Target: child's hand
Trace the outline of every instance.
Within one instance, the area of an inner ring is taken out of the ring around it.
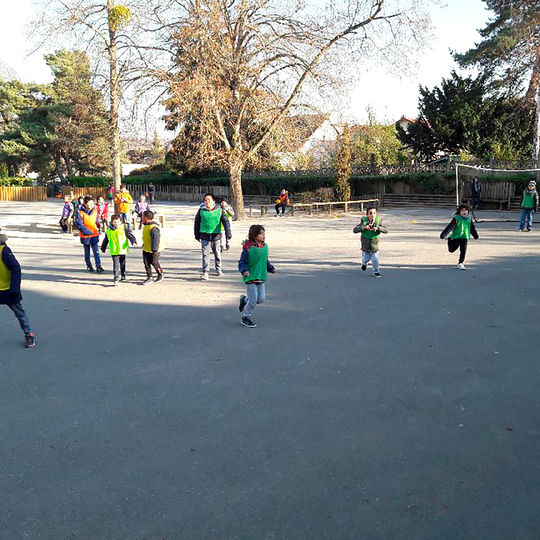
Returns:
[[[250,275],[249,271],[246,271],[242,273],[243,276],[247,277],[251,276]]]

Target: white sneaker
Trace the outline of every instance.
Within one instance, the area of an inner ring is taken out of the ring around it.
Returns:
[[[206,272],[205,272],[200,275],[200,280],[206,281],[209,280],[209,274]]]
[[[463,263],[459,263],[457,266],[458,269],[461,270],[465,270],[467,269]]]

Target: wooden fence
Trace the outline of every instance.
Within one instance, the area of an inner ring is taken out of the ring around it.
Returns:
[[[39,202],[47,200],[47,191],[46,187],[38,186],[30,186],[26,187],[18,186],[0,186],[0,201],[9,201],[32,202]]]
[[[75,198],[88,195],[92,196],[96,201],[98,197],[106,197],[106,187],[80,187],[62,186],[62,191],[63,195],[70,195],[72,192]]]

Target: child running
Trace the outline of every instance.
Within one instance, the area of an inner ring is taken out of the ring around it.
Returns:
[[[219,203],[222,209],[225,213],[228,219],[231,226],[231,235],[232,233],[232,228],[231,219],[234,218],[235,214],[233,209],[228,203],[225,199],[222,199],[220,203]],[[229,240],[225,238],[224,234],[224,228],[222,224],[221,233],[222,231],[221,242],[221,251],[228,251],[230,248],[230,244]]]
[[[142,221],[143,223],[143,230],[142,234],[143,242],[143,259],[146,272],[148,278],[141,284],[146,285],[153,283],[152,276],[152,265],[157,273],[155,282],[159,282],[163,280],[163,271],[159,261],[160,252],[164,249],[164,245],[162,241],[161,231],[157,223],[153,222],[154,216],[154,212],[148,210],[143,213]]]
[[[8,237],[4,234],[0,234],[0,304],[6,305],[12,310],[19,322],[19,324],[25,335],[25,348],[31,348],[35,347],[36,343],[35,337],[30,327],[28,318],[21,304],[22,299],[21,290],[21,268],[17,260],[10,249],[6,244]]]
[[[104,254],[108,246],[113,263],[114,286],[118,286],[120,281],[126,281],[126,256],[129,252],[129,243],[136,244],[136,240],[130,230],[125,228],[122,218],[119,214],[114,214],[111,218],[111,223],[108,228],[104,239],[101,246],[101,250]]]
[[[239,309],[242,315],[241,324],[249,328],[255,328],[257,325],[252,321],[251,317],[256,305],[264,302],[266,297],[265,283],[267,279],[267,272],[274,274],[276,271],[273,265],[268,261],[268,247],[265,243],[265,228],[261,225],[252,225],[249,230],[248,238],[243,244],[243,248],[241,256],[238,263],[238,268],[243,277],[247,290],[247,294],[240,297]]]
[[[470,215],[470,207],[466,204],[460,204],[457,209],[455,214],[450,222],[440,235],[441,240],[448,237],[448,251],[453,254],[459,247],[460,253],[457,269],[466,270],[464,263],[467,250],[468,241],[472,235],[477,240],[479,237]]]
[[[222,230],[223,226],[227,241],[231,239],[231,233],[230,224],[226,214],[220,206],[216,204],[214,195],[211,192],[204,195],[204,204],[199,208],[194,221],[194,231],[195,239],[201,243],[202,259],[202,272],[200,276],[200,280],[209,280],[210,249],[213,252],[215,261],[215,274],[217,277],[222,276],[221,244]]]
[[[379,262],[379,240],[378,238],[381,233],[388,234],[388,229],[382,223],[382,219],[377,215],[377,211],[375,207],[368,207],[366,211],[366,216],[362,218],[361,222],[353,230],[354,233],[361,233],[361,239],[362,261],[361,270],[365,271],[369,262],[371,261],[373,272],[373,276],[377,278],[381,277]]]

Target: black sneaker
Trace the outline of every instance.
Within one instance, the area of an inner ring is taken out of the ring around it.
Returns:
[[[239,306],[239,311],[242,312],[245,307],[247,303],[247,298],[245,295],[241,295],[240,297]]]
[[[104,268],[102,266],[98,266],[96,269],[97,273],[101,273],[105,272]]]
[[[367,265],[366,264],[362,264],[361,266],[361,270],[364,271],[366,271],[367,267]]]
[[[125,282],[126,280],[126,276],[125,275],[121,276],[121,277],[120,281]]]
[[[242,325],[249,328],[255,328],[257,325],[252,321],[250,317],[242,317],[241,322]]]
[[[158,275],[155,280],[156,283],[163,281],[163,279],[164,279],[162,274],[158,274]]]
[[[93,272],[95,271],[93,267],[91,266],[87,266],[87,271],[89,272]]]
[[[36,342],[35,337],[33,333],[30,333],[25,336],[25,348],[33,348],[36,346]]]
[[[148,285],[154,283],[154,282],[151,277],[149,277],[141,284],[144,285]]]
[[[380,278],[381,276],[382,275],[378,272],[373,272],[373,276],[376,278]]]

